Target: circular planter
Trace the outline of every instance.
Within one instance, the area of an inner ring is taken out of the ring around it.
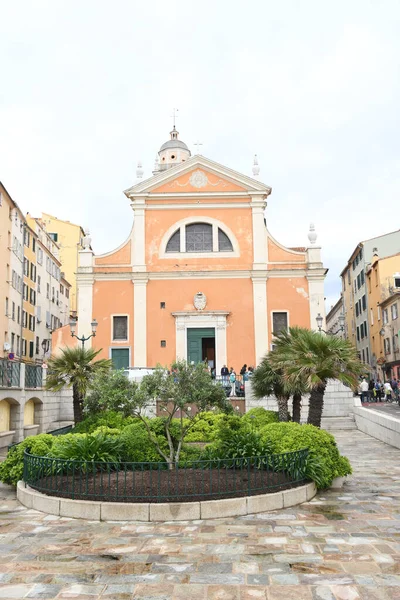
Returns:
[[[342,476],[344,477],[338,477],[334,478],[330,487],[333,489],[340,489],[342,488],[344,483],[346,480],[346,476]]]
[[[310,500],[315,496],[317,490],[313,482],[302,486],[262,495],[194,502],[146,503],[99,502],[88,500],[75,500],[46,495],[38,492],[20,481],[17,486],[17,498],[25,507],[58,516],[104,521],[181,521],[241,516],[267,512],[297,505]]]

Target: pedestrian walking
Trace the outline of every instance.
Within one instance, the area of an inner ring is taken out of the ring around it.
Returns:
[[[373,402],[374,400],[374,391],[375,383],[373,379],[372,378],[369,382],[368,387],[368,400],[369,402]]]
[[[361,402],[367,402],[368,400],[368,391],[369,387],[367,382],[364,377],[361,382],[359,387],[361,394]]]
[[[235,388],[236,384],[236,374],[233,368],[231,367],[229,376],[229,380],[231,385],[231,391],[230,396],[235,396],[235,392],[236,392]]]
[[[390,402],[392,399],[392,389],[391,385],[389,381],[386,381],[384,384],[384,388],[385,398],[386,402]]]
[[[391,385],[393,392],[394,397],[397,402],[399,399],[399,390],[398,381],[395,376],[392,380],[391,383]]]
[[[382,402],[382,385],[379,379],[380,378],[378,378],[375,383],[375,395],[377,399],[377,402]]]

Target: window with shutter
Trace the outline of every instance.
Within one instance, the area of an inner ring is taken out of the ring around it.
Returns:
[[[113,316],[113,340],[115,341],[122,340],[126,341],[128,337],[128,316]]]
[[[288,316],[287,312],[273,312],[273,333],[274,335],[278,335],[281,331],[284,331],[288,329]]]

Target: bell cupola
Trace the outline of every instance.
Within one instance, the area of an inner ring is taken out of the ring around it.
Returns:
[[[163,171],[183,162],[190,158],[191,153],[186,144],[182,141],[178,139],[179,133],[174,125],[172,130],[170,133],[171,139],[166,142],[162,145],[158,154],[159,157],[158,162],[158,171]]]

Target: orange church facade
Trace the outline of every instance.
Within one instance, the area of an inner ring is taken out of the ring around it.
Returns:
[[[324,315],[324,281],[326,270],[321,263],[320,248],[313,243],[307,248],[286,249],[270,236],[265,223],[264,212],[271,189],[256,179],[241,174],[199,155],[192,156],[174,129],[170,140],[159,150],[160,162],[151,178],[139,182],[125,192],[134,214],[132,231],[128,239],[117,249],[102,255],[93,255],[89,239],[81,252],[78,271],[78,335],[88,335],[93,317],[98,321],[97,336],[91,339],[92,347],[102,350],[100,357],[112,357],[116,367],[153,367],[159,364],[168,365],[179,357],[191,361],[206,360],[219,373],[223,365],[239,370],[244,363],[255,366],[272,346],[275,333],[281,328],[296,325],[316,329],[316,314]],[[72,340],[65,330],[57,341],[70,344]]]

